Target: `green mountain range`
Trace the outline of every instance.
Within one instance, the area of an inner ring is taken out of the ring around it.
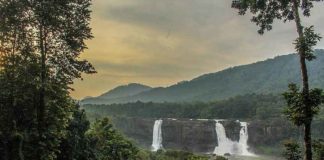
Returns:
[[[252,93],[260,94],[281,93],[286,90],[289,83],[301,84],[298,56],[295,54],[289,54],[246,65],[233,67],[217,72],[203,75],[189,81],[184,81],[168,87],[163,87],[153,88],[139,84],[133,84],[118,87],[98,97],[86,98],[81,101],[82,104],[101,104],[124,103],[140,101],[145,102],[174,102],[209,101],[226,99],[234,96]],[[308,63],[310,86],[312,88],[324,88],[324,49],[316,49],[315,53],[317,57],[314,61]]]
[[[120,86],[117,87],[97,97],[88,97],[81,101],[83,102],[87,102],[87,104],[105,104],[107,100],[117,99],[121,98],[125,98],[130,97],[143,92],[151,90],[152,88],[148,86],[140,84],[135,83],[131,83],[131,84]]]

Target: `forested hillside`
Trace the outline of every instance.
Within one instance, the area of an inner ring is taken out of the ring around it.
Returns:
[[[175,103],[169,102],[160,103],[146,102],[148,103],[139,102],[123,104],[97,105],[85,105],[83,106],[91,122],[107,116],[111,117],[118,129],[122,130],[131,137],[136,133],[142,133],[147,131],[142,127],[147,126],[141,120],[145,121],[160,119],[166,120],[189,121],[190,123],[190,119],[223,119],[235,121],[237,120],[249,122],[249,132],[250,130],[249,144],[253,147],[255,151],[261,154],[274,155],[280,156],[282,152],[282,144],[284,140],[292,138],[299,139],[301,135],[300,133],[300,129],[287,120],[283,113],[286,105],[282,95],[266,95],[248,94],[246,95],[238,96],[225,100],[210,102]],[[321,113],[317,116],[315,118],[312,125],[313,135],[315,139],[320,138],[324,138],[324,111],[322,106]],[[131,126],[135,124],[142,126],[138,128]],[[150,127],[153,127],[153,121]]]
[[[88,105],[82,106],[86,111],[89,118],[93,117],[98,118],[98,117],[113,116],[139,117],[144,118],[192,118],[197,119],[201,118],[208,119],[253,119],[257,118],[264,119],[269,118],[280,117],[282,113],[285,103],[282,97],[273,95],[262,95],[248,94],[250,95],[239,96],[226,100],[214,102],[205,103],[201,102],[187,103],[170,103],[166,102],[162,103],[153,103],[151,102],[147,103],[139,102],[123,104],[99,105]]]
[[[242,95],[250,93],[263,94],[268,94],[273,93],[275,94],[284,92],[286,90],[289,83],[295,83],[300,84],[300,71],[298,67],[298,58],[296,54],[292,54],[288,55],[280,56],[274,58],[252,64],[234,67],[219,72],[203,75],[192,80],[183,82],[164,88],[161,87],[142,92],[131,96],[123,97],[116,97],[113,99],[92,98],[91,101],[86,99],[81,102],[84,104],[102,104],[123,103],[140,101],[145,102],[178,102],[201,101],[221,100],[239,95]],[[311,88],[315,87],[324,88],[324,62],[324,50],[314,50],[317,57],[317,59],[308,63]]]
[[[120,86],[117,87],[97,97],[88,97],[84,99],[85,102],[90,103],[97,103],[101,104],[108,100],[112,100],[120,98],[132,96],[138,94],[142,92],[148,91],[152,89],[151,87],[144,85],[135,83],[131,83],[131,84]]]
[[[210,102],[175,103],[169,102],[160,103],[146,102],[148,103],[139,102],[123,104],[97,105],[85,105],[83,106],[90,120],[93,121],[107,116],[111,117],[113,121],[119,129],[124,130],[126,134],[132,133],[129,137],[138,132],[142,133],[143,127],[145,124],[139,120],[147,121],[148,120],[164,119],[164,121],[177,119],[177,121],[190,121],[190,119],[223,119],[235,121],[237,120],[249,122],[250,138],[249,144],[253,146],[254,150],[262,154],[274,155],[272,154],[281,155],[281,146],[284,140],[291,138],[300,139],[300,129],[287,120],[283,113],[286,105],[282,95],[268,95],[246,94],[247,95],[238,96],[225,100]],[[322,106],[322,110],[320,114],[316,116],[312,125],[313,133],[313,138],[324,138],[324,111]],[[128,125],[129,123],[133,124],[137,124],[142,127],[135,128]]]

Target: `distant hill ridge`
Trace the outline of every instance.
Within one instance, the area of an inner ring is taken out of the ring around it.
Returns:
[[[82,104],[100,104],[125,103],[138,101],[147,102],[177,102],[204,101],[219,100],[249,93],[265,94],[274,93],[280,93],[286,90],[288,83],[295,83],[299,84],[301,82],[298,58],[296,54],[290,54],[288,55],[278,56],[274,58],[250,64],[230,68],[214,73],[206,74],[193,79],[189,81],[185,81],[165,88],[153,88],[136,83],[137,89],[127,86],[120,86],[98,97],[82,100]],[[318,49],[314,51],[318,59],[308,63],[309,72],[310,78],[309,77],[311,87],[324,88],[324,49]]]
[[[87,102],[85,103],[103,104],[107,102],[105,101],[113,100],[119,98],[127,97],[132,96],[138,94],[142,92],[148,91],[152,89],[152,87],[136,83],[129,83],[131,84],[119,86],[97,97],[88,97],[82,100],[82,103]]]

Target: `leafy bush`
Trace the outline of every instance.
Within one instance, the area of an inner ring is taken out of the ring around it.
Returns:
[[[141,150],[136,156],[136,160],[208,160],[208,157],[206,156],[196,155],[190,152],[175,150],[159,150],[156,152],[147,151]]]
[[[292,140],[287,140],[285,143],[284,141],[285,151],[283,155],[287,160],[301,160],[302,158],[302,154],[301,149],[298,143]]]
[[[114,129],[109,119],[105,118],[101,120],[97,120],[93,125],[91,129],[88,134],[91,138],[92,140],[95,144],[95,151],[96,157],[100,160],[108,160],[129,159],[135,159],[138,152],[138,150],[130,141],[126,139],[118,132]]]
[[[324,140],[322,139],[318,140],[316,140],[313,142],[314,156],[315,160],[323,160],[324,158]]]

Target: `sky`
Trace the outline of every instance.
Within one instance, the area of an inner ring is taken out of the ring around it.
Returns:
[[[251,15],[239,16],[236,11],[230,7],[232,0],[93,0],[91,25],[94,38],[87,41],[88,48],[80,58],[89,60],[95,67],[98,73],[90,75],[83,75],[83,80],[76,80],[73,86],[75,90],[70,94],[77,99],[81,99],[87,96],[97,96],[117,86],[132,83],[139,83],[155,87],[165,87],[184,80],[189,80],[206,73],[216,72],[234,66],[247,64],[285,54],[294,53],[294,47],[292,43],[297,36],[293,21],[284,23],[276,21],[273,26],[273,30],[261,36],[257,33],[258,27],[250,21]],[[310,18],[303,18],[301,22],[307,26],[314,25],[316,32],[324,35],[324,3],[316,3]],[[315,47],[324,49],[324,40]]]

